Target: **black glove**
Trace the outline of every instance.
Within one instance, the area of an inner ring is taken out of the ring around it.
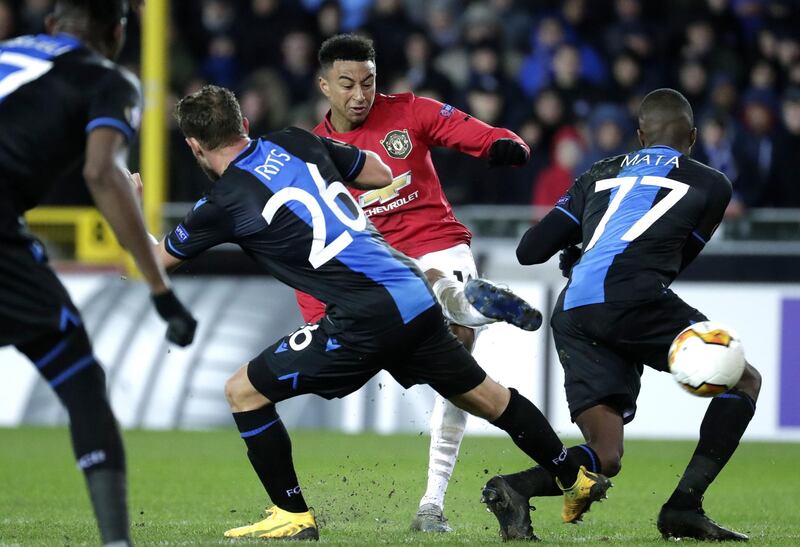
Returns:
[[[160,316],[168,325],[166,333],[167,340],[173,343],[183,347],[187,346],[192,343],[196,328],[197,322],[191,314],[177,298],[170,289],[166,293],[151,296],[157,312]]]
[[[489,166],[520,166],[526,164],[529,158],[529,152],[525,147],[513,139],[507,138],[502,138],[493,142],[490,148],[489,155]]]
[[[559,256],[559,268],[565,278],[569,278],[573,267],[577,261],[581,258],[582,252],[581,248],[573,245],[568,247],[561,252]]]

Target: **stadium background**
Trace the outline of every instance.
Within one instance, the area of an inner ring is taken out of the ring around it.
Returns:
[[[342,30],[368,33],[376,41],[379,92],[412,91],[453,104],[487,122],[516,130],[533,148],[532,161],[525,168],[489,170],[482,161],[442,149],[433,154],[444,187],[459,216],[475,233],[474,247],[480,270],[547,309],[563,283],[554,264],[525,269],[515,264],[513,248],[524,229],[545,212],[579,172],[596,159],[634,148],[635,106],[646,91],[663,85],[681,89],[694,105],[700,136],[695,156],[728,174],[736,193],[719,233],[676,289],[687,301],[739,330],[750,360],[761,370],[766,382],[748,438],[800,439],[800,405],[791,391],[800,379],[800,266],[800,191],[794,163],[800,154],[800,7],[793,1],[741,0],[672,0],[668,2],[617,0],[514,1],[418,0],[205,0],[193,2],[149,2],[141,21],[131,16],[123,63],[143,78],[146,104],[142,133],[132,148],[131,165],[144,173],[146,218],[152,232],[161,233],[182,216],[207,185],[170,116],[175,100],[209,82],[234,88],[255,134],[289,125],[312,128],[328,109],[316,89],[316,49],[323,39]],[[177,274],[176,287],[202,321],[197,341],[190,349],[169,348],[134,269],[90,204],[77,173],[59,182],[47,205],[28,215],[33,228],[45,239],[63,279],[84,314],[99,357],[108,370],[112,402],[123,426],[160,429],[229,426],[230,418],[221,392],[225,377],[265,346],[301,324],[291,291],[259,272],[233,249],[222,246]],[[405,392],[381,375],[354,396],[331,404],[307,396],[281,406],[289,427],[320,427],[349,432],[426,431],[432,393],[422,386]],[[484,332],[478,346],[478,359],[502,382],[517,386],[545,409],[560,432],[578,434],[566,415],[560,372],[546,327],[533,335],[499,325]],[[629,436],[694,437],[706,403],[681,392],[668,377],[647,372],[638,419],[630,426]],[[0,425],[65,423],[65,413],[32,368],[11,349],[0,351],[5,376],[0,388]],[[0,38],[41,31],[49,0],[0,0]],[[473,431],[490,432],[473,422]]]

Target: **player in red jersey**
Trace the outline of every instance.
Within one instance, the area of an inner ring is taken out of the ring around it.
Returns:
[[[541,314],[512,293],[478,277],[470,246],[471,232],[456,219],[443,191],[431,159],[430,147],[443,146],[486,159],[493,165],[522,165],[528,161],[530,149],[517,135],[506,129],[492,127],[449,105],[409,93],[390,95],[376,94],[375,54],[371,40],[347,33],[332,37],[323,43],[319,52],[321,71],[319,85],[330,104],[330,112],[314,130],[316,134],[376,152],[391,169],[396,178],[385,188],[365,191],[349,189],[372,222],[392,246],[416,260],[426,275],[455,333],[468,350],[473,348],[477,329],[500,319],[528,330],[535,330],[541,324]],[[467,414],[438,395],[431,420],[431,441],[427,489],[411,527],[417,531],[451,531],[443,514],[444,497],[464,432]],[[297,298],[305,320],[314,324],[324,315],[325,305],[306,294],[298,293]]]

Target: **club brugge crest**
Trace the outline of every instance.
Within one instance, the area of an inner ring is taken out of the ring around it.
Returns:
[[[405,159],[410,153],[412,149],[412,145],[407,129],[401,130],[393,130],[386,134],[383,140],[379,141],[390,156],[397,159]]]

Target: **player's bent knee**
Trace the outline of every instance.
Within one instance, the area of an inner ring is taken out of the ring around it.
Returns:
[[[618,452],[607,452],[603,453],[597,452],[601,467],[601,472],[608,477],[614,477],[622,470],[622,455]]]
[[[600,464],[600,472],[609,477],[615,476],[621,471],[624,448],[621,437],[611,434],[607,431],[596,432],[591,442],[587,443],[597,456]]]
[[[226,399],[230,407],[233,412],[243,412],[260,408],[270,403],[269,399],[256,390],[250,381],[247,372],[247,364],[235,372],[226,382],[224,390]]]
[[[757,400],[761,388],[762,378],[758,370],[750,364],[747,363],[744,371],[739,381],[734,388],[744,392],[751,396],[753,400]]]
[[[487,376],[482,383],[466,393],[449,397],[449,400],[458,407],[474,415],[489,421],[496,420],[505,410],[508,405],[510,398],[510,391]]]

